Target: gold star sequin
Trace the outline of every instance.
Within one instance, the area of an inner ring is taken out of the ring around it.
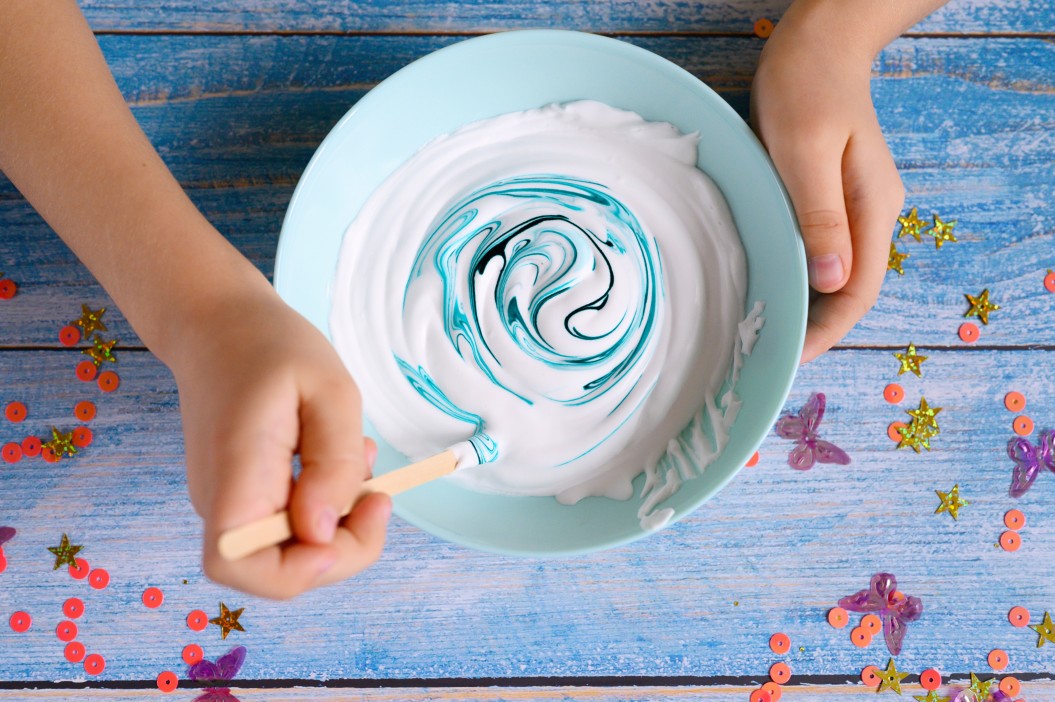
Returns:
[[[940,249],[943,243],[958,241],[952,233],[957,221],[943,222],[938,215],[933,215],[934,222],[928,233],[935,238],[936,248]]]
[[[92,348],[83,349],[82,353],[90,357],[96,366],[100,366],[103,362],[107,361],[116,363],[116,359],[111,351],[117,342],[116,340],[104,342],[102,338],[97,335],[92,339]]]
[[[914,410],[906,410],[906,413],[913,417],[912,425],[918,425],[917,429],[924,429],[930,432],[929,436],[936,436],[941,432],[935,416],[944,408],[938,407],[930,407],[924,397],[921,398],[918,408]]]
[[[946,696],[939,696],[936,690],[931,690],[924,696],[913,696],[916,701],[923,702],[950,702],[950,698]]]
[[[82,303],[82,316],[72,324],[82,327],[84,336],[90,336],[95,330],[103,331],[107,331],[107,328],[101,320],[106,311],[106,308],[102,308],[97,311],[93,311],[86,305]]]
[[[983,682],[972,672],[970,675],[971,682],[969,688],[976,695],[978,700],[984,700],[988,699],[991,687],[995,681],[995,678]]]
[[[897,446],[898,449],[905,448],[912,448],[916,453],[920,453],[921,447],[931,451],[929,441],[932,435],[925,430],[921,430],[917,422],[913,421],[912,423],[898,430],[901,438]]]
[[[970,305],[970,309],[963,315],[966,317],[977,316],[984,325],[988,325],[988,316],[991,311],[999,310],[1000,306],[989,301],[989,289],[984,289],[977,297],[969,294],[964,294]]]
[[[879,685],[876,692],[881,692],[887,689],[891,689],[899,695],[901,695],[901,682],[904,678],[908,677],[908,673],[902,673],[897,671],[894,660],[891,658],[885,671],[877,669],[876,674],[879,679]]]
[[[81,551],[83,547],[79,545],[72,545],[66,533],[63,533],[60,543],[57,547],[48,547],[48,551],[55,555],[56,558],[53,571],[64,565],[76,567],[76,554]]]
[[[220,615],[209,620],[210,624],[215,624],[221,628],[221,636],[224,640],[232,630],[244,632],[245,630],[238,621],[240,616],[244,611],[244,607],[233,611],[229,610],[223,602],[220,602]]]
[[[888,270],[894,270],[900,275],[904,275],[904,271],[901,263],[911,255],[907,253],[903,254],[897,251],[895,244],[892,242],[890,247],[890,251],[888,259]]]
[[[962,507],[971,504],[960,497],[957,483],[949,492],[935,491],[942,502],[935,511],[935,514],[947,511],[952,516],[954,520],[958,520],[958,512]]]
[[[52,427],[52,440],[42,444],[42,448],[49,448],[57,458],[64,455],[71,456],[77,454],[77,449],[73,442],[73,431],[66,434],[61,433],[57,428]]]
[[[900,361],[900,367],[897,375],[901,375],[907,371],[912,371],[916,376],[921,376],[921,364],[929,357],[917,355],[915,344],[909,343],[905,353],[894,353],[895,357]]]
[[[1055,643],[1055,623],[1053,623],[1050,613],[1046,611],[1044,614],[1043,621],[1037,625],[1030,625],[1030,628],[1034,630],[1038,635],[1037,648],[1044,646],[1047,642]]]
[[[919,218],[917,208],[913,207],[907,216],[898,216],[898,222],[901,226],[898,236],[899,239],[907,234],[913,237],[917,242],[921,242],[921,235],[928,227],[925,221]]]

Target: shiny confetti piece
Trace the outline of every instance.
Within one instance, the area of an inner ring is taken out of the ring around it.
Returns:
[[[958,335],[961,340],[966,343],[974,343],[980,338],[980,331],[976,324],[969,322],[963,322],[958,329]]]
[[[790,639],[785,633],[775,633],[770,637],[769,644],[770,649],[775,653],[779,655],[789,653],[791,644]]]
[[[68,347],[74,347],[82,338],[81,332],[76,326],[68,325],[59,330],[59,340],[62,345]]]
[[[841,629],[848,625],[849,619],[847,611],[840,607],[836,607],[829,610],[827,617],[828,623],[834,628]]]
[[[1006,676],[1000,680],[999,687],[1000,691],[1011,697],[1017,696],[1021,691],[1021,685],[1019,680],[1012,676]]]
[[[933,223],[928,232],[935,240],[936,249],[940,249],[944,243],[951,242],[958,242],[953,234],[953,230],[958,220],[954,220],[947,222],[943,221],[936,213],[933,217]]]
[[[6,463],[18,463],[23,457],[23,452],[21,447],[18,443],[10,442],[5,444],[0,449],[0,455]]]
[[[853,645],[859,648],[866,648],[871,645],[873,638],[872,634],[866,629],[864,627],[858,626],[851,631],[850,638]]]
[[[958,483],[949,492],[935,491],[939,498],[941,503],[935,511],[935,515],[944,512],[948,512],[954,520],[958,520],[958,513],[961,508],[971,503],[960,497]]]
[[[8,300],[13,298],[17,293],[18,286],[14,281],[3,277],[0,281],[0,299]],[[0,273],[0,277],[4,274]]]
[[[187,625],[191,630],[199,632],[204,630],[207,626],[209,622],[207,615],[203,610],[194,610],[188,614],[186,619]]]
[[[22,611],[16,611],[10,616],[9,621],[10,628],[16,633],[24,633],[30,629],[32,625],[32,618],[29,613]]]
[[[918,377],[921,377],[921,365],[929,357],[918,355],[914,344],[909,343],[905,353],[894,352],[894,354],[900,363],[898,374],[899,376],[906,372],[910,371]]]
[[[1024,415],[1020,415],[1013,420],[1012,425],[1012,430],[1017,434],[1024,437],[1032,434],[1034,427],[1034,421],[1029,417]]]
[[[898,404],[903,399],[905,394],[902,386],[896,383],[891,383],[886,385],[883,392],[884,399],[891,404]]]
[[[1009,529],[1017,531],[1023,527],[1026,523],[1026,517],[1022,511],[1015,509],[1011,509],[1006,512],[1003,519],[1005,526]]]
[[[920,702],[950,702],[950,698],[946,696],[941,696],[934,690],[929,690],[926,695],[920,696],[913,696],[914,699]]]
[[[762,685],[761,690],[769,694],[771,702],[778,702],[782,697],[782,686],[772,681],[768,681]]]
[[[52,429],[52,439],[44,444],[43,448],[51,451],[57,457],[65,456],[74,456],[78,451],[73,442],[73,432],[64,434],[54,427]]]
[[[1011,391],[1004,396],[1004,405],[1007,410],[1013,412],[1020,412],[1026,408],[1026,398],[1021,392]]]
[[[89,382],[95,379],[98,372],[98,366],[92,361],[86,360],[81,362],[77,365],[75,370],[77,378],[83,382]]]
[[[888,270],[896,271],[900,275],[904,275],[903,261],[911,256],[907,253],[899,253],[893,241],[890,246],[890,249],[888,257]]]
[[[60,641],[69,642],[76,638],[78,630],[76,624],[71,621],[62,621],[56,627],[56,636]]]
[[[97,411],[96,406],[90,401],[85,400],[77,403],[74,407],[74,416],[79,420],[83,422],[88,422],[95,418]]]
[[[759,18],[754,24],[753,30],[757,37],[765,39],[771,35],[774,29],[774,23],[770,20],[766,18]]]
[[[903,425],[897,429],[900,438],[897,449],[912,448],[916,453],[920,453],[920,448],[925,448],[930,451],[930,440],[936,433],[916,420],[914,420],[910,425]]]
[[[923,689],[930,691],[936,690],[941,686],[942,680],[941,674],[935,669],[931,668],[923,671],[920,675],[920,684]]]
[[[163,604],[164,598],[162,590],[156,587],[147,587],[142,594],[142,601],[145,607],[152,609],[157,609]]]
[[[921,235],[930,227],[926,222],[918,217],[918,208],[913,207],[907,216],[898,216],[898,222],[901,226],[897,236],[899,240],[906,235],[912,236],[918,242],[922,242]]]
[[[64,649],[64,656],[66,660],[72,663],[79,663],[84,659],[86,652],[85,646],[82,643],[74,641],[67,644]]]
[[[112,351],[118,340],[104,341],[98,334],[92,338],[92,348],[82,349],[82,354],[88,355],[91,360],[97,367],[106,362],[116,363],[117,360]]]
[[[221,638],[225,640],[232,630],[237,631],[244,632],[245,630],[239,622],[239,618],[244,611],[244,607],[232,611],[222,602],[220,602],[220,615],[209,620],[209,623],[219,626],[221,630]]]
[[[1055,623],[1053,623],[1050,613],[1045,611],[1042,622],[1036,625],[1029,625],[1029,628],[1033,629],[1038,635],[1037,648],[1043,647],[1047,643],[1055,643]]]
[[[88,578],[89,584],[93,589],[100,590],[105,589],[108,585],[110,581],[109,572],[102,568],[95,568],[90,571]]]
[[[1009,662],[1008,654],[1004,651],[1000,649],[994,649],[987,655],[987,661],[992,669],[996,671],[1005,670]]]
[[[863,684],[871,688],[877,688],[880,683],[880,679],[879,675],[880,669],[873,665],[868,665],[861,672],[860,678]]]
[[[1008,552],[1013,552],[1018,550],[1021,546],[1021,538],[1015,531],[1004,531],[1001,535],[998,541],[999,544],[1002,549]]]
[[[1009,495],[1014,498],[1021,498],[1032,486],[1044,467],[1055,473],[1055,430],[1047,430],[1041,434],[1037,447],[1033,445],[1028,439],[1021,437],[1014,437],[1009,440],[1007,448],[1008,455],[1014,464]]]
[[[824,393],[814,393],[796,415],[785,415],[776,422],[776,433],[782,438],[795,441],[797,445],[789,452],[788,465],[797,470],[810,470],[817,462],[830,464],[847,465],[851,462],[850,455],[832,443],[819,438],[817,433],[825,411],[826,401]]]
[[[882,620],[874,614],[869,614],[862,618],[860,625],[869,632],[873,636],[881,632],[882,628]]]
[[[55,556],[54,571],[63,565],[71,566],[72,567],[77,565],[76,554],[80,552],[83,547],[79,545],[72,545],[66,533],[63,533],[62,537],[58,546],[48,548],[47,550]]]
[[[203,660],[203,650],[198,644],[188,644],[182,651],[182,659],[189,666]]]
[[[990,689],[995,682],[995,678],[985,681],[980,680],[973,672],[970,675],[970,685],[968,689],[975,693],[979,700],[985,700],[990,693]]]
[[[214,662],[202,660],[189,667],[187,676],[190,680],[208,682],[217,682],[233,680],[243,665],[247,651],[242,645],[233,648]],[[206,687],[202,694],[195,698],[195,702],[237,702],[237,698],[231,695],[229,687]]]
[[[983,325],[988,325],[989,313],[1000,309],[1000,306],[993,303],[989,300],[989,290],[985,289],[977,296],[973,296],[969,294],[964,294],[970,306],[964,317],[978,316]]]
[[[770,667],[769,674],[772,681],[780,685],[786,684],[791,678],[791,670],[787,663],[783,662],[777,662]]]
[[[1055,293],[1055,272],[1049,269],[1044,279],[1043,283],[1046,290],[1051,293]]]
[[[23,451],[24,456],[34,458],[40,455],[42,448],[42,443],[39,438],[30,436],[25,438],[21,443],[21,447]]]
[[[897,581],[895,575],[888,573],[876,573],[870,580],[869,588],[861,590],[854,594],[840,599],[837,605],[848,611],[873,614],[880,619],[885,641],[889,652],[895,656],[900,653],[908,624],[919,619],[923,610],[922,601],[917,597],[905,595],[897,590]]]
[[[107,393],[115,391],[120,386],[120,378],[114,371],[105,371],[99,375],[97,383],[100,390]]]
[[[936,415],[942,411],[942,407],[930,407],[927,402],[925,397],[921,397],[918,408],[914,410],[906,410],[906,413],[910,415],[913,419],[913,424],[917,424],[917,430],[921,428],[934,432],[930,436],[937,436],[940,432],[940,428],[936,420]]]
[[[17,401],[11,401],[5,408],[5,416],[9,422],[19,423],[25,420],[28,415],[28,411],[24,403]]]
[[[753,455],[748,460],[745,464],[745,467],[753,467],[757,465],[760,459],[760,455],[758,451],[755,451]]]
[[[75,597],[71,597],[66,600],[63,605],[63,612],[69,619],[77,619],[83,615],[85,609],[84,606],[83,601]]]
[[[90,571],[88,562],[82,558],[77,558],[74,563],[69,566],[68,571],[70,576],[75,579],[80,580],[87,578]]]
[[[175,691],[177,689],[179,680],[175,673],[168,671],[164,671],[157,676],[156,683],[159,690],[163,692],[168,693]]]
[[[82,303],[82,314],[80,318],[71,323],[82,328],[85,338],[96,331],[109,331],[102,321],[102,318],[106,311],[106,308],[102,308],[97,311],[93,311],[86,305]]]
[[[1021,606],[1014,606],[1009,612],[1008,619],[1011,624],[1017,628],[1021,628],[1026,626],[1029,624],[1031,616],[1028,610]]]
[[[902,673],[897,670],[894,660],[890,658],[886,670],[877,670],[877,675],[879,678],[879,684],[877,688],[877,693],[889,689],[901,696],[901,681],[908,677],[908,673]]]
[[[89,675],[100,675],[105,669],[105,660],[100,654],[91,654],[85,658],[83,664],[85,672]]]
[[[749,696],[749,702],[772,702],[772,698],[769,692],[761,688],[752,691]]]
[[[891,440],[899,443],[903,441],[902,429],[907,429],[908,425],[906,423],[899,421],[895,421],[888,425],[887,432],[888,437]]]
[[[78,448],[86,448],[93,442],[93,432],[87,427],[82,426],[74,429],[72,433],[72,444]]]

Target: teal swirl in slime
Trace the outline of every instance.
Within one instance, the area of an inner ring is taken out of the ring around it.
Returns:
[[[442,280],[442,316],[446,338],[460,357],[476,366],[494,385],[529,406],[540,399],[571,406],[589,403],[605,393],[622,392],[621,402],[633,387],[621,383],[646,354],[656,325],[661,285],[657,242],[646,236],[632,213],[600,184],[555,174],[517,176],[482,187],[455,204],[428,235],[415,257],[404,297],[412,296],[414,285],[428,269]],[[557,372],[574,374],[575,383],[538,387],[539,376],[511,375],[503,370],[518,359],[503,359],[503,351],[524,356]],[[438,409],[459,420],[477,416],[454,406],[422,372],[397,359],[417,391]],[[619,302],[613,291],[619,285],[635,287],[629,303],[608,315],[606,308]],[[480,452],[480,441],[473,441],[481,462],[493,461],[498,455]],[[497,311],[498,327],[484,323],[489,311]],[[502,333],[512,344],[495,344],[488,337]],[[482,216],[481,210],[501,216]]]
[[[346,233],[337,270],[330,327],[334,343],[360,387],[366,414],[382,439],[414,460],[469,441],[479,464],[450,476],[469,489],[524,495],[550,495],[568,503],[592,494],[624,499],[633,496],[632,478],[644,472],[655,487],[647,512],[676,486],[654,472],[672,439],[706,408],[720,422],[726,397],[719,395],[731,372],[739,325],[745,314],[746,260],[731,216],[719,189],[695,166],[698,137],[595,102],[579,102],[500,116],[475,123],[427,144],[387,177],[366,201]],[[717,455],[725,429],[704,432],[716,438],[712,449],[685,449],[686,456]]]

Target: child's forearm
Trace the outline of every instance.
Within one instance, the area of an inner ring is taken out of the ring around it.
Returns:
[[[816,42],[820,45],[838,46],[840,50],[857,53],[870,64],[883,48],[906,30],[945,4],[949,0],[796,0],[779,21],[783,24],[795,26],[796,40]]]
[[[268,289],[265,278],[205,220],[184,193],[140,129],[113,80],[92,33],[73,0],[5,0],[0,5],[0,168],[103,284],[146,344],[171,366],[178,342],[171,330],[192,328],[191,318],[209,309],[209,301],[219,295],[249,295]]]

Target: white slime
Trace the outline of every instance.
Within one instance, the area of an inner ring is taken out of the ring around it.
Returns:
[[[722,451],[739,404],[731,389],[762,323],[760,302],[745,321],[746,260],[728,205],[716,185],[696,167],[698,137],[597,102],[581,101],[486,119],[434,140],[394,171],[368,199],[345,234],[338,266],[330,321],[333,342],[362,390],[365,411],[384,440],[415,460],[470,439],[475,453],[452,478],[471,489],[517,495],[549,495],[570,504],[590,494],[628,500],[635,476],[647,473],[640,515],[643,528],[661,527],[672,513],[657,506]]]

